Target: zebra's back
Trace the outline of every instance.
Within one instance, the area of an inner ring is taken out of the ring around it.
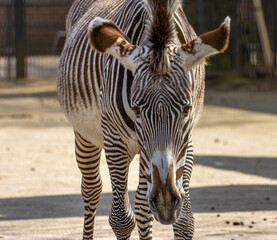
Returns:
[[[67,38],[64,49],[61,56],[59,70],[57,86],[59,102],[62,108],[69,121],[72,125],[74,129],[89,140],[94,142],[98,146],[103,146],[103,138],[101,128],[100,109],[99,111],[100,103],[100,90],[102,86],[105,69],[105,63],[107,56],[97,53],[90,48],[87,36],[87,31],[90,21],[96,16],[111,19],[115,21],[124,28],[128,27],[136,17],[134,14],[139,14],[137,8],[133,5],[139,5],[139,8],[142,9],[142,5],[141,1],[128,1],[133,3],[129,4],[122,0],[106,0],[104,5],[103,1],[93,0],[88,1],[82,0],[76,0],[73,5],[68,16],[67,25]],[[120,22],[120,15],[127,11],[126,18]],[[78,11],[81,9],[83,15]],[[125,2],[125,10],[123,5]],[[128,5],[134,6],[133,8]]]

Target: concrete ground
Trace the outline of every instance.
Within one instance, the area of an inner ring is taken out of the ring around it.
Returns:
[[[207,92],[206,104],[201,120],[194,131],[195,163],[191,183],[191,198],[196,221],[195,240],[277,240],[277,92]],[[65,120],[55,97],[55,81],[35,81],[28,84],[20,81],[16,84],[0,83],[0,239],[35,240],[81,239],[82,229],[82,202],[80,194],[80,174],[74,159],[74,141],[72,129]],[[108,224],[108,218],[111,200],[111,190],[107,166],[103,156],[101,168],[104,187],[102,198],[98,208],[95,230],[95,239],[115,239],[111,229]],[[138,160],[136,157],[131,164],[129,185],[130,197],[133,203],[138,177]],[[155,221],[153,231],[154,239],[173,239],[172,226],[164,226]],[[131,239],[139,239],[136,229]]]

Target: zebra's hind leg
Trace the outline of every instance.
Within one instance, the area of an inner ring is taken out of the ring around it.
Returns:
[[[176,223],[173,224],[173,228],[175,237],[175,240],[191,240],[193,239],[194,231],[194,218],[191,206],[191,203],[189,195],[189,185],[193,164],[193,145],[191,140],[188,146],[186,157],[186,161],[183,174],[183,186],[185,193],[185,199],[183,199],[183,204],[180,215]]]
[[[82,137],[75,131],[75,150],[77,163],[80,170],[82,174],[82,186],[81,186],[84,205],[84,221],[83,236],[83,240],[93,240],[94,223],[96,211],[96,207],[100,199],[102,191],[102,183],[99,169],[101,156],[101,149],[95,146],[86,140]]]
[[[125,147],[121,140],[118,136],[113,135],[108,138],[104,140],[106,158],[109,169],[112,187],[112,193],[113,197],[112,202],[112,207],[109,218],[109,223],[113,230],[117,238],[117,239],[124,240],[130,239],[131,234],[135,226],[135,220],[133,212],[129,202],[128,191],[128,176],[129,166],[133,156],[129,156]]]
[[[141,160],[140,163],[139,184],[136,192],[135,203],[135,210],[136,218],[138,229],[140,240],[151,240],[152,238],[152,231],[153,215],[148,205],[148,203],[146,198],[147,188],[147,184],[146,173]]]

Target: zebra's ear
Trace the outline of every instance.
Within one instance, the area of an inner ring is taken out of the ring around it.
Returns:
[[[193,67],[204,62],[207,57],[220,53],[224,52],[228,47],[229,43],[230,31],[230,20],[228,16],[222,24],[221,24],[219,28],[204,34],[200,36],[191,42],[187,44],[183,44],[177,51],[183,61],[183,66],[184,64],[185,69],[189,70]]]
[[[137,65],[135,61],[135,57],[139,54],[140,47],[130,44],[128,38],[116,24],[112,21],[108,20],[98,17],[95,17],[90,23],[88,29],[88,37],[91,45],[93,49],[101,53],[107,53],[112,55],[119,59],[120,62],[127,68],[133,72],[137,69]]]

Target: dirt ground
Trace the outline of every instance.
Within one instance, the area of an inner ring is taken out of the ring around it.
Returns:
[[[194,240],[277,240],[277,92],[224,92],[208,91],[206,98],[206,105],[200,122],[194,131],[195,163],[191,183],[191,198],[196,221]],[[80,194],[80,174],[74,159],[74,140],[72,130],[62,114],[55,96],[55,80],[49,81],[18,82],[14,84],[0,82],[0,239],[35,240],[81,239],[82,229],[82,202]],[[111,201],[111,190],[107,166],[103,157],[101,167],[104,188],[102,198],[98,208],[95,230],[95,239],[115,239],[111,229],[108,224],[108,218]],[[173,239],[172,226],[164,226],[155,221],[153,231],[154,239]],[[138,178],[138,158],[131,163],[129,189],[131,201],[133,202]],[[131,239],[139,239],[136,229]]]

